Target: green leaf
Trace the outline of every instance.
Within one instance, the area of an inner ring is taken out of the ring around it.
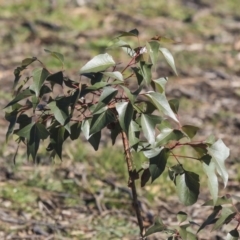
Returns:
[[[128,136],[129,143],[130,147],[133,147],[136,151],[137,145],[139,142],[139,137],[140,129],[138,125],[135,121],[132,120],[130,123],[129,127]]]
[[[155,65],[157,61],[159,54],[159,48],[160,44],[158,42],[154,41],[149,41],[151,42],[147,42],[146,45],[147,49],[153,65]]]
[[[77,123],[72,124],[70,128],[71,132],[70,136],[71,140],[75,140],[79,138],[81,131],[81,124],[83,123],[79,122],[75,122]]]
[[[124,81],[124,79],[122,73],[119,72],[119,71],[116,71],[112,72],[103,72],[103,76],[104,75],[113,79],[119,80],[120,81]]]
[[[176,115],[178,113],[179,105],[179,100],[177,99],[172,99],[168,101],[171,108]]]
[[[232,204],[232,202],[231,198],[230,198],[226,196],[222,196],[224,197],[219,197],[216,202],[215,205],[216,206],[227,204]],[[213,200],[210,200],[206,202],[202,205],[205,206],[214,206]]]
[[[207,155],[207,147],[208,147],[207,144],[203,143],[198,143],[196,144],[191,144],[190,146],[198,153],[199,157],[202,157]],[[211,157],[212,156],[208,155],[210,158],[209,160],[211,160]]]
[[[86,119],[82,121],[81,129],[84,135],[87,140],[90,138],[90,127],[91,119]]]
[[[55,52],[45,49],[44,50],[44,51],[50,53],[51,55],[52,56],[61,62],[62,65],[64,65],[64,57],[61,53]]]
[[[128,130],[132,119],[133,117],[133,108],[131,103],[125,102],[121,102],[116,104],[116,109],[118,113],[119,117],[119,121],[120,125],[124,132],[128,134]]]
[[[17,116],[18,112],[17,111],[13,111],[11,112],[6,112],[5,114],[5,118],[9,123],[8,129],[6,135],[6,141],[8,141],[9,136],[12,134],[17,120]]]
[[[185,125],[183,126],[182,127],[182,131],[186,133],[189,138],[192,139],[196,134],[199,129],[200,128],[193,126],[189,125]]]
[[[144,237],[146,237],[152,234],[157,232],[161,232],[167,229],[167,228],[163,223],[160,217],[157,219],[155,220],[157,221],[155,221],[153,226],[149,227],[144,235]]]
[[[57,154],[60,159],[62,159],[62,147],[64,142],[67,138],[69,135],[69,134],[66,130],[64,126],[57,127],[55,123],[52,128],[50,130],[50,143],[47,149],[49,151],[50,151],[54,150]]]
[[[134,104],[136,100],[136,99],[141,91],[142,90],[142,86],[139,87],[135,92],[131,92],[130,89],[124,86],[120,86],[122,89],[123,87],[124,92],[127,96],[132,104]]]
[[[120,132],[121,132],[121,128],[119,122],[114,122],[110,124],[109,124],[108,128],[110,129],[111,133],[112,145],[114,145],[117,137]]]
[[[101,139],[101,131],[98,132],[94,134],[92,134],[88,140],[89,143],[91,144],[95,151],[96,151],[98,150]]]
[[[168,78],[164,77],[162,78],[158,78],[160,79],[153,80],[154,85],[154,89],[158,92],[160,93],[164,93],[165,91],[165,86],[168,80]]]
[[[33,91],[29,89],[26,89],[24,90],[20,93],[11,101],[3,108],[6,108],[13,105],[21,100],[25,99],[26,98],[34,95],[34,92]]]
[[[152,182],[161,175],[164,171],[166,166],[167,160],[169,156],[169,150],[165,148],[163,148],[159,154],[149,159],[150,163],[149,167],[150,175],[151,173]]]
[[[133,67],[132,69],[137,79],[138,83],[138,85],[142,85],[141,84],[143,80],[143,75],[141,70],[139,70],[141,69],[137,67]]]
[[[141,114],[141,123],[143,134],[150,144],[153,144],[155,141],[155,126],[161,122],[161,118],[159,116],[146,114]]]
[[[202,166],[204,171],[206,174],[208,178],[208,187],[210,191],[211,195],[213,199],[214,205],[216,204],[218,197],[218,181],[217,176],[215,171],[216,169],[215,164],[212,160],[209,164],[207,164],[204,162],[202,162]]]
[[[144,94],[144,95],[148,97],[157,108],[159,111],[168,116],[172,119],[178,123],[179,122],[171,108],[166,98],[165,94],[163,94],[155,92],[148,92]]]
[[[63,72],[61,71],[54,73],[48,76],[46,80],[52,82],[54,84],[58,84],[62,86],[63,84],[64,79]]]
[[[41,88],[44,82],[50,74],[47,70],[48,69],[42,68],[38,69],[35,69],[33,72],[33,85],[29,88],[31,88],[31,90],[35,91],[36,96],[38,97],[40,93]]]
[[[116,65],[116,64],[113,59],[109,54],[105,53],[106,54],[101,54],[96,56],[84,65],[80,70],[80,74],[94,72],[99,72],[103,71],[112,66]]]
[[[33,58],[27,58],[23,60],[22,61],[22,66],[26,67],[38,59],[35,57],[31,57]]]
[[[23,128],[18,130],[16,133],[18,136],[25,138],[28,140],[30,140],[30,132],[35,123],[31,123],[29,124]]]
[[[64,110],[60,109],[58,106],[56,101],[53,101],[49,103],[48,106],[53,114],[54,114],[55,119],[63,126],[64,126],[69,133],[70,133],[70,126],[68,121],[69,117]]]
[[[215,223],[217,219],[216,218],[216,217],[222,208],[221,206],[215,206],[213,211],[203,223],[198,230],[197,233],[199,232],[208,225],[213,224]]]
[[[160,51],[163,55],[165,59],[176,75],[178,75],[177,72],[175,65],[174,59],[172,55],[169,51],[169,50],[165,48],[161,48],[161,46],[159,49]]]
[[[132,36],[137,37],[139,35],[139,31],[137,29],[133,29],[128,32],[122,31],[121,33],[117,38],[128,36]]]
[[[166,144],[170,141],[174,141],[172,140],[178,141],[184,137],[185,137],[181,131],[174,129],[164,128],[166,129],[162,129],[160,134],[156,137],[156,146],[161,146]]]
[[[144,187],[146,184],[150,179],[151,175],[148,167],[146,170],[145,168],[141,176],[141,187]]]
[[[152,77],[151,68],[153,64],[151,63],[147,63],[143,61],[140,61],[140,67],[143,78],[146,84],[150,84],[152,80]]]
[[[208,148],[208,152],[212,157],[212,161],[214,161],[216,168],[216,169],[218,173],[221,177],[223,180],[225,188],[226,187],[228,180],[228,174],[225,165],[225,161],[229,156],[229,148],[224,144],[222,140],[219,139],[218,141]]]
[[[239,238],[239,234],[237,229],[234,229],[230,231],[227,235],[226,240],[238,240]]]
[[[184,173],[176,176],[176,186],[177,194],[181,203],[182,203],[186,206],[189,206],[193,204],[197,201],[199,193],[200,184],[199,183],[199,176],[195,173],[187,171],[184,171]]]
[[[90,129],[90,134],[93,134],[100,131],[110,123],[115,121],[116,120],[114,115],[113,112],[109,109],[99,114],[95,114],[92,119]]]
[[[92,113],[94,114],[96,113],[103,108],[105,108],[114,97],[115,97],[118,92],[118,90],[114,88],[110,87],[105,87],[103,90],[103,91],[98,101],[98,103],[94,109]]]
[[[187,220],[187,216],[188,217],[186,213],[181,211],[180,210],[177,214],[177,219],[179,223],[181,223]]]
[[[223,208],[221,212],[221,214],[219,218],[215,224],[214,225],[212,231],[216,230],[220,228],[225,224],[229,223],[235,216],[237,213],[232,211],[232,209],[228,208]]]

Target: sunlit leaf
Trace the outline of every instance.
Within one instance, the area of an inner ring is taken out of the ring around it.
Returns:
[[[23,90],[21,93],[20,93],[11,101],[3,108],[6,108],[13,105],[21,100],[25,99],[26,98],[34,95],[35,94],[32,90],[28,89]]]
[[[131,148],[132,146],[135,150],[137,147],[136,145],[139,141],[139,137],[140,129],[138,125],[135,121],[132,120],[130,123],[129,127],[128,136],[129,144]]]
[[[227,208],[224,207],[221,212],[221,214],[219,218],[215,224],[214,225],[212,231],[216,230],[220,228],[225,224],[229,223],[235,216],[237,213],[232,210],[233,209]]]
[[[161,94],[156,92],[148,92],[144,94],[144,95],[148,97],[157,108],[159,111],[173,119],[174,121],[179,122],[171,108],[166,98],[165,94]]]
[[[115,97],[118,91],[117,89],[110,87],[105,87],[103,90],[103,91],[98,101],[98,103],[94,109],[92,113],[96,113],[101,109],[107,106],[111,100]]]
[[[115,71],[113,72],[103,72],[102,74],[113,79],[119,80],[120,81],[124,81],[123,76],[119,71]]]
[[[155,84],[154,88],[157,92],[162,93],[166,92],[165,91],[165,86],[168,80],[167,78],[161,78],[153,80],[154,85]]]
[[[199,193],[200,184],[199,183],[199,176],[195,173],[187,171],[184,171],[184,173],[176,176],[176,188],[177,194],[181,203],[182,203],[186,206],[189,206],[193,204],[197,201]]]
[[[154,41],[149,41],[151,42],[147,42],[146,45],[147,49],[153,65],[155,65],[157,61],[159,54],[159,46],[160,46],[158,42]]]
[[[176,75],[177,75],[177,71],[175,66],[175,62],[173,57],[169,50],[165,48],[160,47],[159,49],[160,51],[163,55],[165,59]]]
[[[156,146],[161,146],[167,144],[168,142],[173,140],[178,141],[184,137],[183,133],[181,131],[174,129],[164,128],[166,129],[162,129],[160,134],[156,137]]]
[[[111,56],[107,53],[103,54],[101,54],[96,56],[84,65],[80,70],[80,74],[94,72],[100,72],[105,70],[110,67],[115,65],[116,64]]]
[[[162,174],[165,169],[168,157],[169,157],[169,150],[165,148],[163,148],[159,154],[149,159],[150,163],[149,167],[150,175],[151,173],[152,182]]]
[[[38,59],[35,57],[31,57],[33,58],[27,58],[23,60],[22,61],[22,66],[26,67]]]
[[[116,109],[118,113],[119,117],[119,121],[120,125],[124,132],[128,133],[128,130],[132,119],[133,113],[133,108],[131,104],[131,103],[126,102],[116,103]]]
[[[33,85],[29,88],[31,88],[31,90],[35,91],[36,96],[38,97],[40,93],[41,88],[44,82],[50,74],[47,70],[48,69],[42,68],[33,70]]]
[[[155,141],[155,128],[156,124],[160,123],[161,122],[161,118],[159,116],[146,114],[141,114],[141,124],[143,133],[146,138],[150,144],[153,144]]]
[[[214,161],[216,168],[216,169],[218,173],[221,177],[223,180],[225,188],[226,187],[228,180],[228,173],[225,166],[225,161],[229,156],[229,148],[227,147],[226,146],[220,138],[218,141],[208,148],[208,152],[212,157],[212,161]]]
[[[180,210],[177,214],[177,218],[179,223],[181,223],[187,220],[187,216],[188,217],[186,213],[181,211]]]
[[[54,116],[59,123],[66,128],[66,129],[70,134],[70,126],[68,121],[68,117],[69,117],[64,110],[59,108],[56,102],[57,101],[53,101],[49,103],[48,106],[53,114],[54,114]]]
[[[147,63],[143,61],[140,61],[140,67],[143,78],[146,84],[150,84],[152,79],[152,77],[151,68],[153,64],[151,63]]]

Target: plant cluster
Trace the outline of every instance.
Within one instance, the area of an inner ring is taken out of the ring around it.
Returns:
[[[6,106],[7,110],[5,117],[9,124],[6,136],[14,135],[17,143],[26,145],[27,155],[35,161],[41,141],[44,140],[48,145],[46,150],[51,153],[51,157],[57,156],[62,159],[63,143],[68,139],[77,141],[82,133],[95,150],[98,150],[101,139],[101,132],[105,127],[110,131],[112,144],[115,144],[117,136],[121,136],[129,177],[128,185],[132,191],[133,203],[138,221],[140,233],[143,238],[153,233],[161,231],[167,233],[170,239],[197,239],[191,228],[191,223],[186,223],[187,215],[183,212],[178,213],[179,226],[173,229],[166,227],[159,218],[154,225],[147,230],[144,229],[135,183],[136,179],[140,179],[142,188],[149,181],[154,182],[164,171],[168,171],[169,177],[176,187],[176,192],[181,203],[187,206],[193,204],[197,201],[200,189],[200,178],[206,176],[201,176],[197,173],[186,170],[181,162],[182,158],[188,159],[194,164],[199,161],[208,179],[208,186],[213,200],[207,203],[214,206],[214,211],[200,227],[199,231],[209,224],[215,223],[213,229],[217,229],[232,219],[238,219],[238,226],[228,234],[227,239],[237,239],[238,233],[237,229],[240,221],[237,213],[229,208],[222,208],[222,204],[229,203],[229,198],[218,198],[218,175],[227,186],[228,174],[225,165],[225,161],[229,155],[229,150],[220,139],[216,141],[210,138],[205,141],[192,141],[198,130],[195,126],[181,124],[178,115],[179,103],[177,99],[168,100],[165,93],[165,87],[168,81],[166,76],[153,77],[161,53],[175,74],[177,74],[173,56],[161,43],[167,39],[159,36],[153,37],[142,46],[139,43],[138,29],[127,32],[122,32],[113,42],[110,48],[119,48],[128,54],[130,60],[126,63],[116,63],[111,55],[107,53],[95,56],[80,69],[80,77],[78,81],[69,79],[64,73],[64,56],[59,53],[47,50],[46,51],[61,62],[62,70],[52,73],[37,57],[27,58],[23,60],[21,65],[14,70],[15,77],[14,86],[15,96]],[[145,156],[147,161],[140,169],[136,169],[131,151],[142,152]],[[37,67],[25,78],[21,78],[23,72],[34,63]],[[133,47],[122,39],[130,36],[136,39],[137,46]],[[188,156],[184,156],[177,154],[182,147],[189,148],[189,152],[195,154]],[[62,94],[54,96],[55,85],[59,85],[63,90]],[[168,160],[172,156],[176,161],[175,165],[170,165]],[[216,215],[221,212],[220,218]]]

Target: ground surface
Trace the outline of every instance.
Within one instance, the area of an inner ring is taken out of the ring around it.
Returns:
[[[13,71],[25,57],[37,56],[54,69],[59,68],[59,64],[47,56],[43,49],[47,48],[64,54],[67,62],[66,70],[71,77],[77,77],[79,67],[97,53],[104,52],[110,40],[122,30],[127,31],[138,27],[142,41],[157,35],[163,35],[174,39],[176,43],[166,45],[174,55],[179,74],[176,79],[163,61],[157,71],[158,75],[168,75],[170,79],[167,89],[169,97],[181,97],[181,123],[193,124],[202,128],[198,136],[200,140],[212,133],[216,136],[222,138],[232,152],[228,162],[230,177],[229,187],[221,192],[238,194],[240,174],[239,170],[240,120],[240,17],[237,0],[227,1],[197,1],[191,0],[173,1],[143,1],[132,0],[130,5],[128,1],[99,1],[80,6],[74,1],[10,1],[0,0],[0,49],[1,53],[0,70],[0,102],[3,107],[11,97],[11,85],[14,78]],[[138,239],[138,230],[131,203],[130,193],[126,185],[127,178],[121,150],[113,152],[107,141],[103,143],[103,148],[99,153],[95,153],[82,142],[65,145],[64,162],[50,163],[48,157],[43,153],[40,167],[26,161],[25,149],[21,149],[16,165],[13,165],[12,160],[16,147],[11,141],[8,147],[4,145],[7,124],[1,111],[0,124],[1,128],[0,137],[1,146],[0,169],[0,239]],[[155,216],[160,216],[166,224],[177,224],[174,214],[181,210],[186,211],[195,222],[201,223],[207,214],[199,207],[209,196],[203,181],[203,192],[198,203],[192,207],[184,207],[178,204],[174,192],[174,187],[167,181],[167,175],[151,186],[139,190],[145,226],[149,226]],[[221,231],[207,234],[200,234],[200,239],[224,239],[224,235],[232,226],[228,226]],[[148,239],[166,239],[162,236],[154,236]],[[116,54],[116,58],[123,59],[122,54]]]

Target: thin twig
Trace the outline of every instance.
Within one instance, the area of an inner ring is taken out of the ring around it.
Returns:
[[[129,182],[128,186],[130,187],[132,192],[133,204],[136,214],[140,232],[141,237],[143,237],[145,229],[144,230],[143,221],[142,219],[140,207],[138,201],[136,187],[135,182],[137,173],[134,171],[133,166],[130,150],[129,146],[129,142],[126,133],[123,131],[121,132],[122,136],[122,140],[124,148],[125,156],[126,161],[129,174]]]

